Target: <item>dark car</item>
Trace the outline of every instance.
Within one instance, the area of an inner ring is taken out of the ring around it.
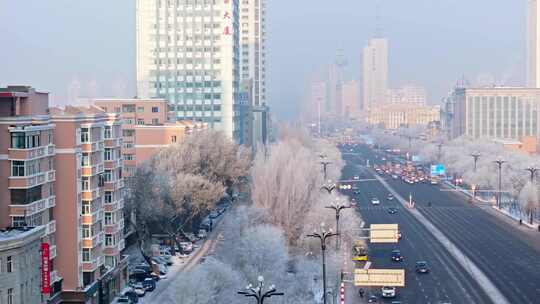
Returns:
[[[142,283],[146,291],[148,291],[153,292],[151,291],[155,290],[156,286],[155,280],[151,278],[146,278]]]
[[[417,261],[415,267],[415,271],[418,273],[429,273],[430,270],[429,269],[428,265],[426,261]]]
[[[399,262],[403,261],[404,258],[403,257],[401,254],[400,250],[396,249],[392,251],[391,256],[392,261],[396,261]]]
[[[123,296],[128,298],[130,301],[130,303],[138,303],[138,297],[136,293],[132,290],[131,289],[123,293]]]
[[[368,298],[368,303],[377,303],[378,301],[378,300],[377,296],[373,295],[370,295]]]
[[[389,210],[387,210],[389,214],[396,214],[397,212],[397,208],[391,207],[389,208],[387,209]]]

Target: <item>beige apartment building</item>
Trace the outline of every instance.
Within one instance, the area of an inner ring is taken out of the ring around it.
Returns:
[[[387,129],[396,129],[404,126],[427,125],[431,123],[440,121],[440,110],[439,106],[426,106],[416,103],[386,103],[372,108],[368,111],[368,115],[367,119],[369,124],[378,125]]]
[[[204,129],[207,125],[203,123],[197,123],[190,121],[181,121],[175,122],[171,121],[171,117],[175,118],[174,112],[168,112],[168,102],[164,99],[96,99],[91,102],[101,108],[106,112],[119,114],[123,122],[122,126],[123,148],[123,155],[126,177],[134,176],[133,175],[137,166],[143,163],[154,155],[158,150],[182,141],[186,135]]]
[[[68,107],[61,109],[48,107],[48,94],[25,86],[9,86],[0,90],[0,228],[8,227],[45,226],[45,234],[41,241],[50,245],[50,275],[51,293],[43,297],[50,303],[96,303],[110,300],[123,287],[127,278],[126,261],[120,253],[124,246],[123,224],[123,187],[121,121],[117,114],[109,114],[96,107]]]

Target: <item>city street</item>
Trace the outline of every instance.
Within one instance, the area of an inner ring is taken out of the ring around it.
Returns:
[[[455,192],[440,191],[440,187],[427,184],[417,184],[411,185],[383,176],[390,187],[405,199],[411,194],[417,209],[465,254],[494,284],[510,303],[536,303],[540,293],[540,262],[538,249],[530,245],[534,242],[540,243],[540,235],[523,232],[510,222],[500,218],[476,206],[468,204],[465,197]],[[476,282],[419,221],[415,218],[396,201],[385,201],[388,191],[379,181],[368,181],[358,184],[360,194],[354,196],[359,203],[358,207],[366,224],[381,223],[399,223],[403,237],[398,245],[370,245],[370,256],[373,263],[372,268],[399,268],[390,259],[390,252],[395,247],[400,249],[405,258],[406,280],[407,288],[400,290],[400,299],[407,303],[490,303],[490,300]],[[367,159],[371,164],[380,163],[380,157],[376,158],[374,153],[365,146],[359,146],[356,151],[358,155],[348,154],[343,157],[349,162],[344,170],[343,179],[351,179],[355,175],[359,175],[360,179],[372,179],[374,175],[373,171],[365,166]],[[414,273],[414,263],[419,260],[426,260],[430,265],[431,273],[426,275],[418,275]],[[377,197],[381,202],[381,206],[371,206],[371,197]],[[398,209],[397,214],[389,214],[386,209],[391,206]],[[432,202],[431,208],[426,204]]]

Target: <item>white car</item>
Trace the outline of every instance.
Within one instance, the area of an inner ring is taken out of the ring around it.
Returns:
[[[383,286],[381,290],[382,292],[382,297],[385,298],[394,298],[396,295],[396,287]]]
[[[373,198],[371,202],[372,202],[372,205],[379,205],[380,203],[380,202],[378,198]]]

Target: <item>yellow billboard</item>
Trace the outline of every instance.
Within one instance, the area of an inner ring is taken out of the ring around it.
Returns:
[[[384,286],[405,287],[405,269],[355,269],[354,278],[354,286]]]

